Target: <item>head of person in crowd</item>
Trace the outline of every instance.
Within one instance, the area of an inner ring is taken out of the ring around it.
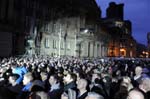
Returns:
[[[51,72],[51,69],[48,65],[46,69],[46,70],[48,73]]]
[[[132,86],[131,80],[128,76],[124,76],[122,79],[122,84],[124,84],[127,88],[128,91],[132,89],[133,89],[133,84]]]
[[[30,91],[30,90],[32,86],[33,79],[34,79],[32,74],[33,73],[29,72],[25,74],[23,80],[23,85],[25,85],[25,87],[21,90],[24,91]]]
[[[82,93],[87,91],[87,89],[86,89],[88,85],[88,83],[86,79],[81,79],[77,81],[77,88],[79,89],[80,93],[81,95]]]
[[[64,83],[68,84],[74,81],[76,81],[77,77],[76,74],[72,73],[73,72],[68,72],[64,77]]]
[[[82,67],[83,72],[84,71],[86,70],[86,66],[84,64]]]
[[[41,79],[42,81],[46,81],[48,78],[48,74],[46,72],[42,72],[40,73]]]
[[[115,73],[116,76],[118,77],[122,76],[121,75],[121,71],[119,70],[118,69]],[[121,78],[119,78],[119,79],[120,79]]]
[[[31,72],[29,72],[25,74],[23,80],[23,84],[26,85],[31,82],[33,81],[33,76]]]
[[[77,81],[82,78],[85,78],[85,76],[83,72],[82,73],[81,69],[77,69],[75,71],[74,69],[74,73],[77,75]]]
[[[142,74],[142,70],[143,71],[141,66],[137,66],[135,69],[135,74],[136,76],[140,76]]]
[[[104,97],[97,93],[93,92],[89,92],[86,98],[87,99],[104,99]]]
[[[7,68],[3,67],[2,67],[0,69],[0,76],[3,77],[4,75],[5,72],[6,74]]]
[[[114,98],[115,99],[127,99],[128,94],[127,85],[125,82],[122,82],[119,87],[119,90],[115,93]]]
[[[22,66],[23,64],[23,60],[22,59],[18,59],[17,62],[17,66]]]
[[[88,85],[88,81],[85,79],[80,79],[76,82],[77,84],[77,89],[79,90],[78,93],[78,99],[85,99],[88,93],[87,89]]]
[[[50,91],[50,92],[54,90],[60,89],[60,85],[59,78],[57,74],[53,74],[55,75],[51,75],[49,79],[49,82],[51,86]]]
[[[144,96],[140,91],[136,90],[131,90],[128,95],[127,99],[144,99]]]
[[[131,79],[127,76],[123,76],[122,81],[126,83],[131,83]]]
[[[11,66],[12,71],[14,74],[16,67],[17,69],[17,63],[12,63]]]
[[[49,95],[45,92],[43,91],[39,91],[37,92],[33,92],[29,97],[29,99],[50,99]]]
[[[142,91],[146,93],[146,92],[150,91],[150,78],[143,78],[140,83],[139,86],[139,87]]]
[[[55,74],[50,76],[49,81],[50,85],[53,85],[59,83],[59,79],[57,75]]]
[[[99,79],[100,81],[101,77],[99,73],[93,73],[92,76],[92,83],[95,83],[95,80],[98,79]]]
[[[14,74],[10,75],[8,80],[11,85],[14,86],[17,84],[16,81],[19,77],[19,75],[17,74]]]

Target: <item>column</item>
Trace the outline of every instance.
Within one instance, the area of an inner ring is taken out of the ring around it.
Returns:
[[[90,42],[88,42],[88,55],[86,56],[90,57]]]
[[[100,41],[99,52],[99,56],[102,57],[102,43]]]
[[[94,53],[95,49],[95,42],[93,42],[93,57],[95,57]]]
[[[98,57],[97,45],[96,41],[95,43],[94,52],[94,57]]]
[[[91,43],[90,46],[90,57],[93,57],[93,43]]]

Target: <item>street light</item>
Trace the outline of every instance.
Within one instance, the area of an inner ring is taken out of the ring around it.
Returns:
[[[86,33],[90,30],[86,29],[85,28],[84,33]]]

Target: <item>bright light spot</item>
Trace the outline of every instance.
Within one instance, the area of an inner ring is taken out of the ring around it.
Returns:
[[[87,33],[88,31],[88,29],[86,29],[85,28],[84,33]]]

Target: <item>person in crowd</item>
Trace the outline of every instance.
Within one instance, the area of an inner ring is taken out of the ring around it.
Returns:
[[[51,99],[61,99],[61,95],[63,91],[63,90],[60,85],[60,81],[59,80],[58,75],[54,74],[55,75],[51,75],[49,79],[49,82],[51,86],[49,92],[48,93]]]
[[[49,81],[48,78],[49,78],[47,73],[46,72],[42,72],[40,73],[41,79],[45,87],[45,91],[48,92],[50,87]]]
[[[68,72],[66,76],[64,76],[64,83],[65,83],[64,87],[64,91],[63,95],[66,94],[67,94],[69,99],[76,99],[77,95],[77,90],[76,81],[76,77],[77,79],[76,75],[71,72]]]
[[[5,67],[1,67],[0,70],[0,86],[7,86],[8,84],[8,76],[6,70],[7,72],[7,68]]]
[[[42,91],[37,91],[39,92],[35,92],[30,95],[28,99],[56,99],[54,98],[50,98],[48,94],[47,93]]]
[[[10,85],[6,87],[10,90],[10,91],[16,95],[16,97],[19,95],[23,87],[23,85],[21,84],[16,83],[16,81],[19,76],[20,75],[15,74],[11,74],[13,75],[10,75],[8,80],[9,80]]]
[[[149,96],[150,89],[150,78],[143,78],[139,85],[139,91],[143,93],[145,99],[150,99],[150,96],[149,98],[150,95]]]
[[[77,99],[85,99],[88,93],[87,87],[88,85],[88,81],[85,79],[79,79],[77,82],[77,87],[79,91],[78,94]]]
[[[112,77],[112,79],[110,87],[110,96],[109,94],[110,99],[114,99],[114,94],[115,96],[116,92],[118,92],[120,85],[118,79],[114,77]]]
[[[17,66],[17,64],[12,64],[11,68],[12,66],[12,73],[14,74],[18,74],[19,76],[19,77],[16,81],[16,83],[20,84],[22,82],[24,74],[28,73],[27,72],[27,69],[23,66]],[[19,65],[21,65],[20,63]]]
[[[102,76],[101,81],[102,84],[105,97],[107,97],[107,99],[109,99],[110,92],[111,80],[112,82],[110,75],[105,71],[101,73],[101,78]]]
[[[132,82],[131,84],[131,79],[127,76],[125,76],[121,79],[124,79],[122,81],[122,85],[123,83],[125,87],[126,86],[128,91],[129,91],[134,88]]]
[[[129,92],[127,99],[145,99],[144,96],[140,91],[136,90],[133,90]]]
[[[30,92],[34,92],[41,91],[45,91],[45,87],[44,83],[40,80],[33,80],[32,83],[32,85],[30,89]]]
[[[119,90],[115,93],[114,98],[115,99],[127,99],[128,93],[128,91],[127,86],[125,82],[122,82],[120,85],[120,86]]]
[[[137,66],[135,69],[135,75],[133,79],[133,85],[136,87],[138,87],[139,84],[142,79],[142,67],[141,66]]]
[[[21,99],[27,99],[28,98],[31,91],[32,83],[34,78],[33,77],[32,73],[30,72],[29,72],[25,74],[23,79],[23,83],[24,87],[22,89],[21,93],[18,97]]]
[[[23,85],[25,85],[25,87],[21,90],[24,91],[30,91],[30,87],[31,89],[33,79],[34,79],[32,74],[33,73],[29,72],[28,73],[24,75],[23,81]]]
[[[18,86],[15,81],[17,78],[16,76],[12,75],[9,77],[7,78],[9,78],[8,83],[9,84],[4,84],[4,85],[0,87],[0,99],[16,99],[18,95],[21,88],[19,88],[19,84]]]
[[[90,88],[91,90],[89,91],[95,92],[102,95],[103,96],[107,96],[106,93],[106,92],[107,91],[103,90],[103,86],[101,82],[100,74],[96,73],[93,73],[92,76],[92,83],[90,84]]]
[[[85,98],[88,99],[104,99],[104,97],[97,93],[93,92],[89,92],[87,97]]]
[[[145,71],[144,68],[150,69],[149,60],[141,59],[134,59],[134,61],[131,59],[113,59],[85,58],[69,57],[69,56],[61,58],[56,57],[44,56],[33,57],[17,57],[5,58],[0,61],[0,98],[5,99],[4,97],[8,98],[7,94],[11,96],[13,98],[14,94],[8,94],[8,93],[14,93],[8,89],[13,87],[13,91],[19,91],[16,86],[18,86],[24,82],[24,86],[19,94],[19,98],[18,96],[17,99],[28,99],[31,95],[36,96],[36,98],[40,98],[36,93],[40,92],[44,93],[44,91],[49,94],[50,97],[55,95],[52,93],[57,93],[56,90],[63,89],[61,95],[58,95],[59,98],[64,99],[76,99],[81,98],[85,95],[83,91],[89,92],[93,92],[103,96],[104,99],[125,98],[132,88],[137,90],[143,94],[146,98],[150,96],[147,96],[149,92],[149,87],[144,80],[143,77],[148,77],[150,73],[149,69]],[[25,78],[26,73],[29,73],[33,75]],[[86,81],[88,81],[87,86],[91,88],[85,89]],[[45,82],[52,85],[50,86],[44,85]],[[19,75],[18,78],[11,75]],[[55,75],[59,76],[59,79],[54,76]],[[45,88],[51,88],[46,91]],[[50,80],[49,76],[52,76]],[[59,87],[57,86],[59,82]],[[20,97],[20,96],[24,96],[25,97]],[[77,79],[77,83],[75,83],[76,81]],[[25,93],[29,93],[25,95]],[[56,97],[53,99],[56,99],[57,95]]]

